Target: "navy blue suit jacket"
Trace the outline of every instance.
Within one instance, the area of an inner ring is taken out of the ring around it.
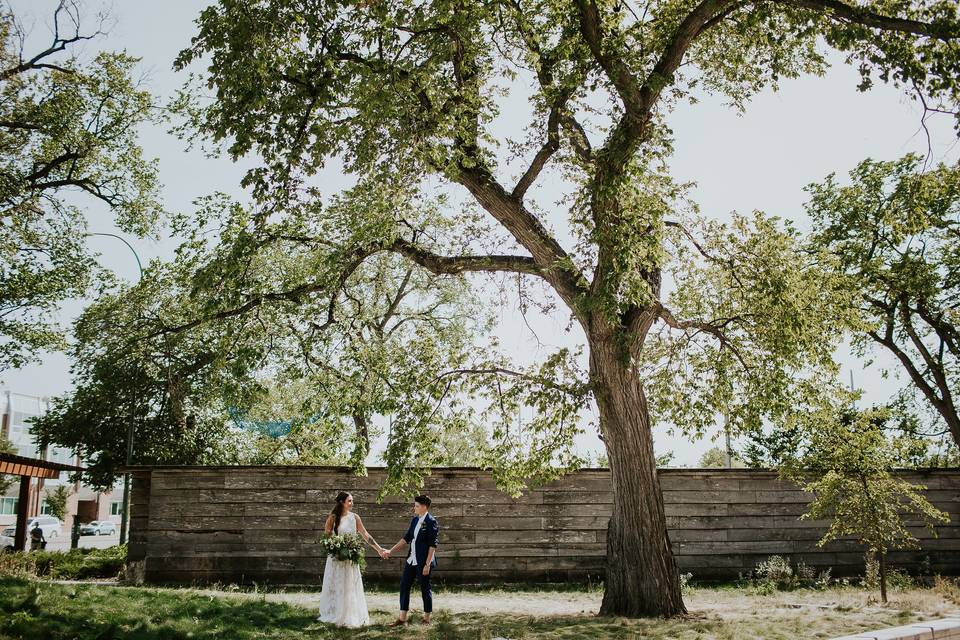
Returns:
[[[425,517],[422,526],[414,542],[414,532],[419,518],[415,516],[412,519],[408,529],[403,538],[407,543],[412,545],[418,567],[423,567],[429,554],[429,547],[438,547],[439,533],[440,528],[436,519],[428,512]],[[436,552],[431,564],[431,568],[435,568],[437,564]]]

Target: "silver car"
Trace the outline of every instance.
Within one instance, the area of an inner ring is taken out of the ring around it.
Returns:
[[[93,521],[80,526],[80,535],[114,535],[116,532],[116,528],[113,522],[107,521]]]
[[[49,541],[57,538],[61,532],[61,521],[57,518],[52,516],[42,515],[27,520],[27,535],[29,540],[30,533],[34,528],[36,524],[39,524],[45,539]]]
[[[14,551],[14,545],[15,541],[13,537],[5,534],[0,535],[0,551],[5,552],[10,552]]]
[[[43,515],[31,518],[27,522],[27,537],[29,541],[30,533],[33,529],[36,523],[39,523],[45,539],[49,540],[57,538],[61,532],[61,522],[57,517]],[[14,537],[16,529],[14,525],[3,529],[0,535],[5,536]]]

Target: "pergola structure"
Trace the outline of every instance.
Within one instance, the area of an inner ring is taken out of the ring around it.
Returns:
[[[44,460],[3,453],[0,453],[0,474],[20,475],[20,485],[17,512],[17,519],[14,548],[17,551],[24,551],[26,547],[27,524],[30,495],[30,486],[33,478],[48,479],[56,479],[62,471],[80,472],[85,470],[80,467],[51,462]]]

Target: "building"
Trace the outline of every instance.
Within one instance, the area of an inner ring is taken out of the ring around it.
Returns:
[[[75,515],[83,523],[95,520],[107,520],[120,523],[122,508],[122,483],[118,483],[112,491],[100,492],[80,483],[71,482],[68,473],[62,473],[58,479],[37,479],[31,490],[28,517],[48,513],[46,494],[60,486],[69,486],[71,493],[67,505],[67,516],[64,522],[62,535],[69,535]],[[0,433],[14,445],[16,455],[41,459],[64,464],[82,466],[82,461],[69,448],[55,447],[41,451],[30,432],[29,418],[44,414],[50,401],[46,398],[17,393],[7,390],[0,390]],[[13,482],[0,497],[0,528],[15,525],[18,499],[18,486]]]

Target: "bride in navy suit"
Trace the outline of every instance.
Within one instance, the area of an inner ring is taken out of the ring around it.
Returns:
[[[435,555],[438,544],[440,526],[436,519],[429,512],[431,501],[427,495],[418,495],[414,501],[414,515],[404,536],[390,550],[382,552],[381,557],[386,558],[396,551],[409,544],[410,549],[404,562],[400,586],[400,618],[392,624],[398,626],[407,624],[407,617],[409,609],[410,590],[415,580],[419,582],[423,604],[423,624],[429,624],[432,610],[431,574],[438,564]]]

